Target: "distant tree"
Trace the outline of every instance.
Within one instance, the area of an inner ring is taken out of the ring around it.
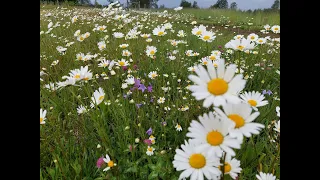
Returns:
[[[186,8],[191,8],[192,4],[189,2],[185,0],[182,0],[180,4],[181,7]]]
[[[87,5],[91,4],[90,0],[78,0],[78,3],[83,5]]]
[[[236,2],[232,2],[230,5],[230,9],[237,9],[237,3]]]
[[[271,5],[271,9],[280,9],[280,0],[275,0],[272,6]]]
[[[166,8],[164,4],[162,4],[162,6],[161,4],[159,8],[162,9]]]
[[[151,8],[157,6],[158,0],[130,0],[130,3],[133,4],[137,4],[139,3],[141,8]]]
[[[192,7],[192,8],[196,8],[196,9],[200,7],[197,5],[197,1],[194,1]]]
[[[211,8],[224,9],[228,9],[228,1],[226,0],[219,0],[212,6],[211,7]]]

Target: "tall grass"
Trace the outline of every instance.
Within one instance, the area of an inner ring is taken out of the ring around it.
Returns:
[[[201,57],[208,56],[212,50],[226,51],[224,45],[237,34],[227,29],[219,29],[216,33],[218,37],[211,43],[203,42],[191,34],[192,25],[190,20],[159,18],[155,15],[140,15],[131,13],[139,19],[120,27],[122,23],[105,19],[97,16],[99,9],[84,9],[72,8],[68,10],[55,9],[47,6],[41,8],[40,31],[47,32],[49,20],[55,24],[59,22],[60,26],[56,27],[48,34],[42,34],[40,38],[40,53],[41,57],[40,66],[47,74],[40,83],[40,108],[48,110],[46,124],[40,126],[40,179],[118,179],[122,180],[127,179],[178,179],[179,173],[173,168],[172,163],[175,150],[185,139],[190,122],[211,109],[201,109],[202,102],[196,101],[187,88],[190,83],[187,77],[190,73],[187,68],[194,65]],[[279,177],[280,173],[279,159],[276,144],[271,141],[273,134],[272,121],[277,119],[275,108],[280,102],[274,99],[280,98],[279,83],[279,76],[274,72],[280,68],[279,49],[271,46],[263,45],[256,48],[257,54],[234,53],[233,55],[224,55],[226,62],[240,64],[244,75],[248,78],[245,90],[252,91],[272,90],[273,95],[265,95],[270,104],[259,109],[261,114],[256,121],[270,127],[263,130],[260,135],[252,137],[244,142],[242,149],[238,150],[236,158],[240,160],[243,170],[239,177],[243,179],[253,179],[259,170],[271,172]],[[171,22],[175,32],[169,32],[165,37],[158,37],[152,36],[152,42],[148,43],[142,38],[128,40],[116,39],[112,36],[113,32],[122,32],[126,34],[134,25],[137,21],[150,28],[143,28],[141,33],[152,33],[152,29],[166,20]],[[58,82],[73,69],[79,68],[87,65],[91,71],[100,76],[80,86],[69,86],[52,92],[43,87],[50,82]],[[123,42],[129,44],[128,50],[133,53],[131,57],[133,61],[129,67],[132,72],[114,67],[115,75],[111,75],[109,70],[97,66],[97,59],[101,57],[112,60],[118,60],[122,58],[120,46]],[[154,87],[152,92],[134,91],[129,97],[123,97],[129,91],[120,87],[129,74],[140,78],[146,86],[150,84]],[[197,18],[209,16],[230,16],[235,24],[246,20],[246,13],[236,17],[238,12],[226,11],[219,11],[215,12],[207,10],[183,10],[182,13],[194,13]],[[101,86],[105,92],[105,101],[110,103],[102,104],[97,108],[90,109],[88,113],[79,115],[75,109],[80,105],[89,106],[91,96]],[[96,159],[108,153],[118,165],[107,173],[96,167]],[[146,155],[146,146],[142,141],[150,137],[145,133],[152,126],[153,134],[156,138],[155,155],[151,156]],[[89,53],[98,55],[98,57],[86,62],[76,60],[76,54],[81,52],[85,54]],[[151,59],[144,54],[147,44],[157,47],[156,59]],[[75,30],[81,30],[81,33],[90,32],[90,37],[79,43],[74,36]],[[68,48],[65,55],[59,54],[56,49],[58,45],[65,47],[66,41],[75,43]],[[104,41],[108,41],[106,50],[100,51],[97,47],[97,43],[107,35],[110,36]],[[174,48],[167,39],[180,39],[186,41],[188,45],[180,44]],[[94,24],[107,25],[107,32],[93,32]],[[185,55],[185,51],[190,49],[200,53],[200,57],[189,57]],[[160,76],[153,80],[146,76],[151,71],[157,71]],[[173,61],[168,60],[168,53],[172,54],[173,50],[179,51],[176,55],[177,59]],[[184,39],[176,36],[178,30],[183,30],[188,34]],[[75,15],[79,15],[79,20],[75,23],[70,23],[70,19]],[[166,97],[164,105],[156,102],[159,97]],[[174,128],[178,122],[184,129],[180,132]],[[53,60],[60,60],[57,65],[51,66]],[[182,112],[181,108],[187,106],[189,110]],[[49,12],[53,13],[51,17],[43,16]],[[164,107],[170,107],[171,111],[165,111]],[[131,152],[129,145],[136,146]],[[260,19],[265,15],[260,15],[254,19]],[[103,79],[103,73],[110,79]],[[134,142],[136,138],[140,139],[139,143]],[[276,52],[267,53],[271,49]],[[143,104],[138,109],[137,104]],[[169,91],[162,90],[169,87]],[[164,120],[168,125],[163,125]],[[97,148],[98,143],[102,148]],[[147,22],[142,21],[145,17]]]

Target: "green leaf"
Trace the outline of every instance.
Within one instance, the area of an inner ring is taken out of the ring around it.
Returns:
[[[138,170],[136,166],[133,166],[129,168],[124,171],[124,173],[134,173],[138,172]]]
[[[153,172],[157,167],[157,166],[153,164],[148,164],[148,166]]]
[[[154,171],[153,171],[149,174],[148,179],[148,180],[157,178],[158,177],[158,173]]]

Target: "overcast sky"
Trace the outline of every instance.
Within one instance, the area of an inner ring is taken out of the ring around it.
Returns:
[[[263,8],[270,8],[272,5],[274,1],[275,0],[228,0],[229,6],[232,2],[236,2],[238,6],[238,8],[243,10]],[[179,6],[181,1],[182,0],[159,0],[158,3],[159,6],[163,4],[167,7],[169,8],[173,8]],[[202,8],[207,8],[217,2],[217,0],[196,0],[198,2],[198,6]],[[96,0],[101,4],[108,4],[107,2],[109,1],[105,0]],[[127,0],[118,0],[122,3],[127,2]],[[195,0],[187,0],[187,1],[192,2]],[[94,0],[90,0],[93,2],[94,2]]]

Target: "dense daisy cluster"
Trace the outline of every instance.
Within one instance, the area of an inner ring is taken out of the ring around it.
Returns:
[[[268,104],[268,101],[263,101],[264,97],[260,92],[246,92],[239,94],[244,88],[246,82],[243,78],[243,74],[235,74],[237,66],[234,64],[230,64],[226,67],[224,59],[220,59],[219,63],[215,66],[209,58],[206,65],[207,70],[201,65],[195,66],[195,73],[198,75],[189,75],[189,79],[196,84],[189,87],[193,94],[198,101],[204,99],[203,107],[207,108],[212,105],[215,106],[213,111],[198,117],[199,121],[193,120],[190,124],[189,131],[186,136],[190,138],[188,142],[181,146],[182,150],[177,148],[173,163],[177,171],[184,170],[178,179],[182,179],[191,176],[191,179],[203,179],[203,175],[208,179],[220,179],[221,173],[228,174],[234,179],[237,179],[237,174],[241,172],[240,163],[237,159],[233,158],[236,154],[234,149],[240,149],[244,137],[250,138],[253,134],[259,134],[264,125],[253,121],[260,115],[257,108]],[[222,159],[224,164],[219,164]]]
[[[219,30],[214,27],[196,22],[193,15],[181,13],[185,10],[181,7],[174,8],[174,12],[126,10],[116,1],[101,9],[95,8],[65,8],[45,9],[40,11],[40,115],[41,171],[47,178],[54,178],[49,168],[56,168],[61,175],[79,178],[81,173],[89,178],[98,177],[110,179],[117,177],[124,179],[131,177],[142,179],[169,178],[198,180],[205,179],[220,179],[229,176],[233,179],[238,179],[243,173],[244,166],[241,151],[251,141],[265,131],[265,127],[271,127],[276,133],[270,139],[280,140],[280,120],[271,124],[265,120],[269,113],[266,109],[276,107],[276,116],[280,117],[278,82],[280,71],[276,62],[280,48],[280,39],[271,35],[280,33],[280,25],[265,25],[262,33],[234,34],[224,37],[224,30]],[[257,179],[275,178],[275,173],[265,174],[248,167]],[[68,172],[70,162],[75,172]],[[67,162],[69,154],[77,156]],[[273,84],[266,77],[274,76]],[[51,157],[56,167],[51,166]],[[60,167],[67,172],[60,172]],[[89,169],[95,166],[98,170]]]

